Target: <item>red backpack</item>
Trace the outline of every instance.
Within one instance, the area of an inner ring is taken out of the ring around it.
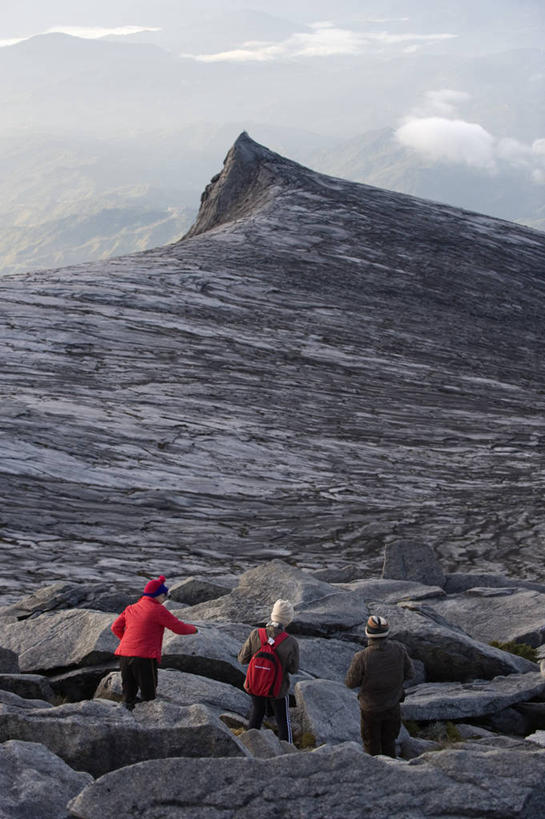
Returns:
[[[265,628],[259,628],[258,632],[261,645],[252,657],[248,666],[244,687],[248,693],[255,696],[277,698],[283,681],[283,668],[275,650],[277,646],[289,636],[285,631],[276,636],[273,641],[269,643],[269,636]]]

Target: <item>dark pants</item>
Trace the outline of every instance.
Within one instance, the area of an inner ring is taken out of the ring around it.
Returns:
[[[365,751],[371,755],[383,754],[395,758],[395,742],[400,730],[401,722],[400,708],[397,704],[394,708],[378,712],[367,711],[361,710],[361,734]]]
[[[266,713],[267,707],[269,703],[276,718],[279,739],[287,741],[291,743],[293,741],[289,713],[289,696],[279,699],[275,699],[250,695],[252,703],[249,720],[249,728],[260,728]]]
[[[129,707],[133,707],[137,699],[138,690],[140,690],[141,700],[146,701],[155,699],[158,679],[158,664],[157,660],[153,658],[131,657],[120,656],[120,669],[121,673],[123,694],[122,701]]]

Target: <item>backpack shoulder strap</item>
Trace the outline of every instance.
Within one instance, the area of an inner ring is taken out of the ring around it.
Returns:
[[[259,628],[258,630],[258,634],[261,644],[262,648],[268,641],[268,636],[266,628]]]
[[[281,643],[290,636],[286,631],[284,631],[278,635],[275,639],[274,647],[276,648]]]

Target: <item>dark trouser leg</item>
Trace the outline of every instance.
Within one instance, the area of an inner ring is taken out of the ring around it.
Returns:
[[[396,758],[395,741],[400,731],[401,723],[400,707],[398,706],[384,713],[381,728],[381,735],[382,753],[393,758]]]
[[[377,755],[382,753],[381,734],[381,721],[379,716],[377,719],[377,714],[362,709],[360,713],[361,735],[365,751],[371,755]]]
[[[292,736],[289,712],[289,697],[287,696],[283,698],[271,700],[274,711],[277,724],[279,739],[292,743]]]
[[[395,758],[395,742],[401,726],[400,708],[398,704],[394,708],[379,712],[372,712],[361,710],[361,733],[365,751],[371,755],[383,754]]]
[[[250,695],[251,697],[252,703],[249,720],[249,728],[260,728],[262,724],[267,704],[267,698]]]
[[[133,673],[138,683],[142,700],[147,701],[155,699],[156,695],[158,676],[158,664],[156,659],[152,658],[145,658],[135,657],[133,660]]]
[[[120,669],[121,675],[123,696],[121,701],[130,707],[133,706],[136,700],[138,689],[138,683],[133,673],[132,662],[134,658],[121,656],[120,659]]]

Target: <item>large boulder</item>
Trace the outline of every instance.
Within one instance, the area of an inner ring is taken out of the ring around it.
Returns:
[[[427,585],[443,587],[446,580],[445,574],[431,546],[422,543],[408,542],[407,541],[386,544],[382,574],[383,578],[413,581]]]
[[[11,692],[22,698],[39,700],[43,700],[52,703],[55,701],[56,697],[55,693],[47,677],[42,675],[26,674],[0,674],[0,689],[6,691]]]
[[[218,598],[230,592],[235,584],[227,581],[222,582],[221,579],[196,576],[190,576],[181,581],[170,584],[169,587],[170,597],[173,601],[191,606],[204,602]]]
[[[29,741],[39,737],[41,742],[76,770],[84,770],[97,777],[108,771],[146,759],[179,756],[236,756],[246,753],[235,737],[221,721],[202,705],[183,707],[159,700],[138,704],[132,712],[111,701],[99,700],[42,708],[33,705],[25,707],[26,700],[19,703],[13,700],[0,706],[0,742],[15,739]]]
[[[360,579],[348,583],[336,584],[345,590],[356,592],[362,595],[362,600],[382,601],[392,603],[409,600],[425,600],[446,597],[444,590],[439,586],[429,585],[409,580],[384,579]]]
[[[405,644],[410,656],[423,662],[426,670],[426,678],[430,681],[468,681],[476,679],[489,679],[501,675],[513,673],[523,673],[536,670],[536,665],[528,660],[476,641],[459,628],[451,625],[430,607],[420,603],[402,603],[398,605],[369,602],[370,613],[387,617],[390,622],[391,637]]]
[[[403,718],[420,721],[445,720],[458,720],[470,718],[477,718],[497,712],[515,704],[528,701],[545,693],[545,681],[537,671],[524,674],[512,674],[495,678],[491,680],[476,680],[470,683],[425,683],[408,690],[405,701],[401,705]]]
[[[351,662],[355,653],[363,648],[359,643],[332,638],[328,639],[321,638],[305,637],[298,640],[300,656],[300,669],[311,677],[316,678],[343,682]]]
[[[249,710],[250,698],[246,693],[231,685],[212,679],[171,669],[159,669],[157,694],[159,699],[174,703],[179,706],[187,706],[197,704],[205,705],[215,712],[228,711],[243,715]],[[122,696],[121,677],[120,672],[112,672],[102,679],[96,691],[95,697],[120,701]]]
[[[356,691],[348,689],[344,684],[328,680],[299,681],[295,687],[295,696],[300,715],[302,730],[314,737],[316,744],[337,744],[346,741],[361,741],[360,726],[360,710]]]
[[[299,753],[294,745],[279,739],[271,729],[251,729],[244,732],[239,736],[239,740],[244,746],[252,757],[266,759],[290,753]]]
[[[11,740],[3,743],[0,747],[0,819],[66,819],[66,803],[79,794],[84,787],[94,780],[89,773],[75,771],[62,760],[40,743]]]
[[[458,594],[473,588],[505,588],[510,587],[531,589],[545,593],[545,584],[521,579],[514,579],[502,574],[482,573],[469,573],[456,572],[452,573],[447,573],[444,589],[447,594]]]
[[[29,618],[50,611],[80,608],[109,612],[120,612],[128,605],[135,602],[141,594],[141,589],[135,585],[131,586],[117,584],[108,589],[103,583],[96,581],[77,582],[59,581],[52,584],[38,588],[36,591],[7,606],[0,608],[0,616],[13,616],[20,620]]]
[[[250,630],[247,626],[239,624],[211,624],[197,622],[198,630],[197,634],[179,635],[165,630],[161,666],[174,668],[178,670],[207,677],[241,687],[245,676],[245,669],[237,660],[238,653]],[[195,622],[187,617],[186,610],[173,613],[188,622]]]
[[[543,615],[545,608],[545,593],[533,590],[508,587],[499,588],[477,587],[462,593],[427,602],[431,607],[450,622],[461,628],[477,640],[487,643],[493,641],[506,642],[510,641],[523,642],[535,647],[541,645],[545,640],[545,619]]]
[[[274,560],[241,574],[238,584],[231,593],[209,602],[184,610],[184,614],[191,622],[195,620],[206,621],[228,621],[241,622],[253,625],[265,624],[269,619],[273,604],[278,598],[287,599],[297,608],[304,607],[338,591],[328,583],[315,578],[309,573],[292,566],[280,560]]]
[[[81,609],[72,609],[55,612],[48,612],[31,619],[5,625],[0,634],[0,644],[17,655],[21,672],[38,672],[79,665],[92,665],[111,660],[119,642],[109,629],[116,615]]]
[[[495,819],[537,819],[542,816],[545,799],[545,754],[536,744],[524,743],[526,748],[513,747],[495,750],[489,747],[429,753],[407,763],[363,754],[355,744],[347,743],[336,747],[268,759],[172,759],[148,762],[108,774],[85,788],[69,805],[70,814],[77,819],[117,819],[124,815],[136,819],[155,816],[165,819],[224,819],[228,816],[244,819],[257,816],[263,819],[314,817],[318,819],[380,819],[433,817]]]

